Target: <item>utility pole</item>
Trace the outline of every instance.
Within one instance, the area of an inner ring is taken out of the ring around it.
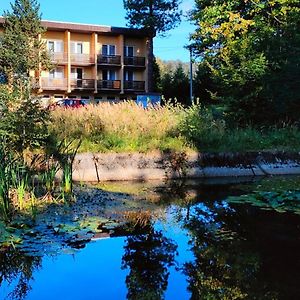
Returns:
[[[190,103],[192,106],[193,102],[193,60],[192,62],[193,58],[192,46],[189,47],[190,53]]]

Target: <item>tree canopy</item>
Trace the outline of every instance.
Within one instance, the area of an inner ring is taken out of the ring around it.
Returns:
[[[147,44],[148,72],[148,88],[151,93],[155,89],[155,85],[153,73],[154,62],[153,45],[153,38],[158,34],[163,36],[168,31],[178,25],[181,19],[181,12],[179,8],[180,0],[123,0],[125,11],[126,9],[126,18],[130,27],[135,28],[143,29],[149,34],[149,39]]]
[[[12,83],[13,78],[17,77],[20,78],[29,77],[29,71],[37,71],[41,68],[46,68],[50,66],[50,61],[45,46],[40,40],[40,36],[45,30],[41,24],[41,17],[39,11],[39,5],[36,0],[16,0],[11,6],[11,11],[4,13],[5,22],[4,27],[4,33],[1,38],[0,49],[0,72],[6,75],[9,83]]]
[[[300,9],[298,0],[273,0],[269,1],[253,0],[230,0],[225,2],[220,0],[213,1],[201,0],[196,0],[196,5],[190,16],[197,27],[191,38],[195,52],[210,69],[214,80],[218,82],[219,96],[222,96],[228,106],[229,115],[236,121],[243,123],[248,122],[258,123],[271,122],[275,120],[297,120],[300,106]]]
[[[181,1],[177,0],[124,0],[124,7],[127,11],[126,18],[128,21],[128,25],[132,27],[146,29],[154,38],[158,34],[164,35],[168,31],[172,29],[177,26],[180,21],[181,17],[181,13],[179,9],[179,5]]]

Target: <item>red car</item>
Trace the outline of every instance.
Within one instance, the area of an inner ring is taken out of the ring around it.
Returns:
[[[55,109],[56,107],[71,108],[79,108],[87,105],[88,103],[89,105],[89,100],[77,99],[68,99],[69,98],[65,99],[59,100],[55,103],[54,103],[49,106],[49,109]]]

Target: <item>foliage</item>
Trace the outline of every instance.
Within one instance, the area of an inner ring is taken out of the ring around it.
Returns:
[[[161,231],[155,231],[152,227],[148,233],[127,237],[127,242],[124,248],[125,252],[122,258],[122,269],[130,268],[130,271],[126,278],[126,283],[128,290],[127,299],[135,300],[139,299],[143,300],[150,299],[162,299],[165,291],[167,287],[169,274],[168,267],[173,266],[177,248],[177,245],[170,239],[164,236]]]
[[[215,108],[209,108],[195,104],[190,107],[185,108],[178,104],[174,106],[169,104],[161,107],[152,107],[145,109],[132,102],[124,102],[119,104],[102,103],[98,105],[74,110],[57,109],[51,113],[51,122],[49,126],[50,132],[60,140],[82,140],[79,152],[132,152],[136,151],[142,152],[174,150],[179,152],[193,150],[220,152],[233,151],[237,152],[271,150],[300,151],[300,133],[297,127],[289,126],[257,128],[227,128],[222,112]]]
[[[257,192],[236,197],[229,197],[228,200],[231,203],[245,204],[245,203],[262,208],[266,210],[274,210],[280,213],[290,212],[291,213],[300,214],[300,190],[294,191],[287,191]]]
[[[16,76],[21,79],[27,81],[29,78],[30,71],[35,72],[39,71],[41,69],[48,69],[51,64],[44,44],[40,40],[40,35],[45,31],[41,24],[41,19],[39,11],[39,5],[36,0],[16,0],[11,6],[12,12],[5,12],[4,15],[5,20],[4,29],[4,33],[1,38],[0,49],[0,73],[5,74],[8,80],[8,84],[11,86]]]
[[[163,64],[160,65],[162,75],[161,78],[161,91],[164,98],[167,101],[165,102],[180,103],[183,105],[187,105],[189,102],[189,79],[188,74],[185,69],[183,63],[177,62],[176,64],[170,63],[165,65]]]
[[[177,26],[181,18],[181,12],[179,9],[180,0],[123,0],[125,11],[126,9],[126,18],[130,27],[144,29],[149,36],[147,52],[148,60],[148,88],[150,92],[153,92],[155,86],[154,81],[154,65],[155,61],[153,51],[153,38],[158,34],[163,36],[168,31]]]
[[[158,34],[163,35],[168,31],[174,28],[179,23],[181,14],[179,10],[179,5],[180,1],[176,0],[142,0],[144,1],[136,0],[124,0],[124,7],[127,12],[126,18],[128,21],[129,26],[133,27],[146,29],[150,34],[151,37],[155,37],[157,33]]]
[[[197,27],[193,35],[191,36],[195,52],[211,70],[213,76],[218,83],[219,96],[223,98],[228,106],[228,118],[237,123],[273,123],[280,119],[298,121],[299,99],[300,41],[299,28],[300,9],[296,0],[283,1],[279,0],[265,1],[254,0],[248,1],[214,1],[198,0],[191,16]]]
[[[19,84],[14,86],[11,92],[7,86],[0,86],[0,113],[1,117],[0,122],[0,132],[10,150],[20,154],[22,154],[27,150],[33,150],[45,147],[47,144],[49,136],[47,127],[47,123],[49,119],[48,111],[41,108],[38,98],[32,97],[25,86],[23,91],[19,89],[24,85]]]
[[[178,131],[177,126],[181,113],[180,109],[175,107],[153,107],[146,109],[137,105],[133,102],[123,102],[118,104],[102,103],[96,106],[91,106],[83,109],[69,110],[58,109],[52,112],[52,121],[50,125],[50,131],[57,136],[59,140],[67,139],[69,141],[75,139],[82,139],[82,144],[79,151],[98,151],[102,152],[113,151],[119,152],[124,151],[148,151],[160,149],[162,150],[170,148],[185,148],[184,140],[178,136]]]

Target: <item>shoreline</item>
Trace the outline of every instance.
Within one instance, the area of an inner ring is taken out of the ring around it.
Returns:
[[[159,180],[188,178],[192,179],[201,178],[250,176],[295,175],[300,174],[300,152],[269,152],[225,153],[204,153],[194,152],[188,153],[180,152],[160,153],[158,152],[145,154],[141,153],[87,153],[77,154],[74,161],[73,178],[74,182],[94,182],[117,181],[137,181]]]

